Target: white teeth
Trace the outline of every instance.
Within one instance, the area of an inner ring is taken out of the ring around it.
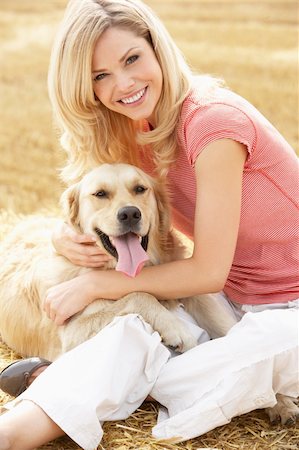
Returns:
[[[145,88],[144,88],[136,94],[134,96],[122,99],[120,101],[126,104],[129,104],[137,101],[143,96],[145,92]]]

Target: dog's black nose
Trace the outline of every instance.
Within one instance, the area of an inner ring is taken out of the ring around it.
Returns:
[[[140,221],[141,217],[141,212],[137,207],[131,206],[121,208],[118,212],[117,217],[120,223],[132,226],[136,224]]]

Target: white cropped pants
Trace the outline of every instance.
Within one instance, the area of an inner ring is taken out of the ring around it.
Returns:
[[[24,393],[12,402],[11,407],[23,399],[31,400],[38,405],[84,450],[93,450],[99,445],[103,433],[101,425],[104,421],[125,419],[138,408],[149,394],[162,405],[157,424],[153,429],[153,436],[159,439],[176,438],[181,441],[201,435],[218,426],[228,423],[233,417],[256,409],[274,406],[276,402],[275,394],[279,393],[295,397],[299,396],[298,351],[298,309],[293,301],[292,308],[267,310],[260,312],[248,312],[230,331],[227,336],[210,341],[202,330],[191,322],[190,327],[201,341],[206,341],[184,354],[174,357],[161,342],[159,334],[135,314],[118,317],[108,326],[92,338],[71,351],[63,355],[46,369]]]

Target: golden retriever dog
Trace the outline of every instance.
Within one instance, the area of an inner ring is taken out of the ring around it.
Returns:
[[[0,333],[5,343],[22,356],[38,356],[53,360],[63,352],[68,350],[94,335],[117,316],[136,312],[160,334],[164,343],[182,352],[196,345],[195,340],[170,310],[178,305],[177,301],[158,302],[156,298],[146,293],[138,293],[130,294],[116,301],[100,299],[94,302],[72,318],[65,325],[57,327],[44,313],[42,303],[48,288],[79,275],[88,269],[76,266],[62,256],[57,254],[51,244],[51,236],[60,219],[35,217],[21,221],[2,243],[0,258]],[[137,168],[126,164],[104,164],[85,175],[81,181],[67,189],[63,195],[62,200],[68,223],[78,231],[94,235],[97,239],[97,243],[102,249],[113,257],[105,266],[103,270],[116,268],[133,277],[143,264],[158,264],[185,257],[185,249],[171,229],[168,200],[165,190],[158,182]],[[212,296],[200,296],[191,300],[197,303],[196,315],[213,337],[224,335],[234,323]]]
[[[64,326],[58,326],[45,315],[42,305],[47,289],[55,285],[78,276],[88,269],[73,264],[63,256],[57,254],[52,245],[51,236],[60,219],[45,217],[32,217],[20,222],[5,238],[1,244],[0,261],[0,333],[4,342],[22,356],[39,356],[52,361],[62,353],[78,345],[98,332],[117,316],[133,313],[138,314],[158,332],[165,344],[183,352],[196,345],[195,339],[171,311],[178,306],[179,300],[160,302],[151,295],[139,292],[130,294],[116,301],[101,299],[95,301],[73,317]],[[85,175],[81,181],[67,189],[61,197],[67,221],[75,230],[95,236],[100,247],[112,257],[103,268],[120,270],[131,276],[135,276],[143,265],[155,265],[186,257],[186,249],[171,228],[168,200],[165,188],[141,170],[128,164],[103,164]],[[224,306],[211,294],[180,300],[201,326],[206,329],[212,338],[224,336],[235,322]],[[272,409],[272,419],[276,417],[276,412]],[[289,408],[286,418],[290,417]],[[285,412],[285,401],[282,406]]]

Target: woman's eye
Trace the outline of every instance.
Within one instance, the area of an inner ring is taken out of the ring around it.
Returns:
[[[139,57],[138,55],[133,55],[127,59],[126,62],[127,65],[134,63]]]
[[[102,198],[106,198],[108,197],[108,193],[104,190],[100,190],[93,194],[95,197]]]
[[[135,187],[134,190],[136,194],[140,194],[144,193],[147,189],[147,188],[141,185],[139,185]]]
[[[106,73],[103,73],[99,74],[94,77],[94,81],[100,81],[106,77],[107,75]]]

